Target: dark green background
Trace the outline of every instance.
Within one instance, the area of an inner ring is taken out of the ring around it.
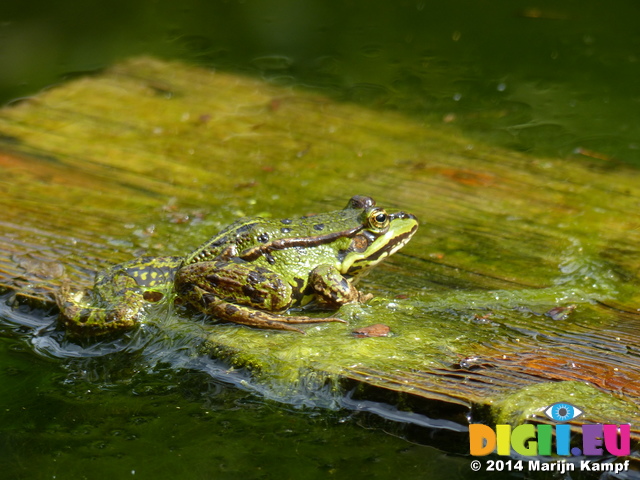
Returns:
[[[182,59],[208,66],[264,77],[279,83],[307,86],[338,98],[381,108],[398,109],[419,117],[445,119],[479,139],[544,155],[565,156],[582,147],[624,162],[640,163],[640,30],[637,25],[640,9],[638,1],[529,1],[515,0],[434,2],[425,0],[407,1],[270,0],[226,1],[95,1],[21,2],[13,0],[0,5],[0,103],[28,95],[80,73],[95,70],[132,55],[148,54]]]
[[[152,55],[183,60],[317,91],[342,101],[355,102],[378,110],[397,110],[426,121],[448,123],[470,139],[553,157],[573,156],[579,147],[602,157],[640,165],[640,4],[636,1],[448,1],[193,1],[9,1],[0,3],[0,103],[27,96],[78,75],[93,72],[131,55]],[[217,382],[194,369],[158,364],[148,367],[142,350],[84,359],[100,351],[57,352],[54,343],[30,329],[47,313],[10,310],[3,302],[1,315],[8,320],[0,327],[0,463],[7,478],[388,478],[481,478],[470,470],[459,435],[443,439],[402,425],[380,422],[364,414],[283,405]],[[418,446],[401,437],[419,438],[432,446]]]

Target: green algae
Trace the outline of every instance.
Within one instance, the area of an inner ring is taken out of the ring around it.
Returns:
[[[541,383],[524,387],[501,398],[493,403],[494,423],[518,425],[528,420],[535,419],[548,421],[545,417],[544,412],[549,406],[559,402],[567,402],[580,408],[583,412],[587,412],[589,422],[598,423],[608,423],[614,418],[617,424],[632,423],[640,414],[637,405],[611,396],[583,382],[565,381]]]

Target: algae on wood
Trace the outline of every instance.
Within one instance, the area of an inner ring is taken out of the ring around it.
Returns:
[[[639,250],[640,240],[640,172],[618,165],[585,163],[583,159],[540,159],[471,142],[450,126],[427,125],[393,112],[374,111],[250,79],[151,59],[137,59],[120,64],[97,76],[77,80],[0,111],[1,214],[0,285],[24,298],[47,300],[66,275],[76,288],[91,286],[94,271],[144,253],[152,255],[185,254],[238,216],[268,214],[280,217],[341,208],[352,194],[369,194],[381,204],[416,214],[422,227],[409,245],[364,281],[363,289],[377,295],[369,304],[343,307],[339,314],[350,323],[312,326],[305,336],[208,323],[176,314],[169,307],[150,313],[144,334],[156,335],[163,349],[198,344],[198,352],[226,357],[234,365],[249,368],[257,382],[287,396],[331,387],[339,394],[355,389],[347,398],[399,402],[415,412],[464,422],[469,408],[474,408],[474,420],[512,419],[525,409],[543,422],[542,408],[569,397],[587,412],[582,421],[630,422],[639,436],[637,400],[640,376]],[[391,337],[356,339],[349,331],[375,323],[390,325]],[[605,397],[615,409],[600,408]]]

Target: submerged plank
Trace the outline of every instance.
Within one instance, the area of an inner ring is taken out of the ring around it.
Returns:
[[[640,376],[639,248],[640,242],[640,172],[620,165],[586,163],[575,159],[543,159],[472,143],[451,126],[428,125],[392,112],[371,111],[301,91],[271,85],[252,79],[144,58],[127,61],[95,76],[77,80],[0,111],[0,182],[5,193],[0,200],[0,286],[18,296],[48,302],[65,277],[78,288],[91,286],[94,271],[139,255],[184,255],[238,216],[271,213],[277,218],[342,208],[352,194],[369,194],[380,203],[417,214],[422,228],[407,247],[366,279],[363,288],[378,297],[365,306],[344,306],[339,313],[350,324],[312,326],[306,336],[262,331],[195,320],[168,307],[150,313],[143,333],[157,335],[166,350],[186,343],[198,344],[198,351],[227,358],[231,364],[251,370],[255,380],[285,391],[328,382],[342,392],[355,388],[352,398],[401,400],[415,411],[464,423],[471,407],[477,420],[506,419],[518,423],[524,397],[530,406],[525,415],[544,422],[543,407],[570,397],[587,411],[581,421],[630,422],[639,437],[637,401]],[[355,338],[350,330],[378,323],[390,326],[389,337]],[[601,409],[603,399],[615,408]]]

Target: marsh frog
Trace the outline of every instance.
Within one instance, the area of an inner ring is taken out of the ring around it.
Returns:
[[[315,318],[285,314],[287,309],[313,302],[318,308],[335,310],[344,304],[367,301],[371,296],[360,293],[355,286],[358,280],[373,267],[405,245],[418,229],[418,222],[414,216],[405,212],[388,213],[367,196],[358,195],[351,198],[344,209],[322,214],[277,220],[258,217],[241,219],[232,224],[185,257],[142,257],[114,266],[98,275],[90,297],[82,293],[72,294],[64,287],[57,297],[61,323],[72,333],[86,336],[107,334],[133,328],[139,321],[146,305],[167,299],[190,306],[217,319],[260,328],[301,331],[294,324],[343,321],[337,318]]]

